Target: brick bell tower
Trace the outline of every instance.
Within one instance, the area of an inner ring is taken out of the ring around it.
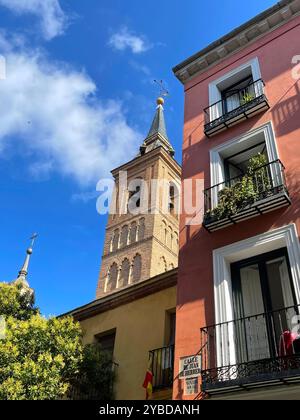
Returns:
[[[144,141],[136,158],[112,171],[115,182],[115,211],[110,215],[107,223],[104,250],[96,297],[99,298],[173,269],[178,267],[179,205],[181,174],[181,168],[174,158],[174,150],[168,138],[164,116],[164,98],[158,98],[156,112],[149,133]],[[127,186],[125,190],[121,185],[121,180],[123,176],[127,177]]]

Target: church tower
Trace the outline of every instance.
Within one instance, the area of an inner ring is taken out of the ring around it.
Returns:
[[[165,122],[163,104],[164,106],[164,98],[158,98],[156,112],[149,133],[144,141],[136,158],[112,171],[115,182],[114,199],[115,197],[114,211],[110,214],[107,225],[103,257],[97,290],[97,298],[99,298],[173,269],[178,266],[179,209],[181,173],[181,168],[174,158],[174,150],[168,138]],[[125,177],[127,181],[124,187],[121,181]]]

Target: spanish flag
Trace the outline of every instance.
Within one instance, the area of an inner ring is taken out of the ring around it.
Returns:
[[[153,374],[149,368],[148,370],[143,384],[143,388],[147,389],[146,390],[146,400],[150,399],[152,397],[153,389]]]

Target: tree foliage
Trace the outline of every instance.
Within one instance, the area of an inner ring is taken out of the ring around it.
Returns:
[[[34,294],[30,290],[23,287],[22,283],[17,283],[13,285],[2,283],[0,283],[0,315],[7,317],[11,316],[18,320],[28,320],[31,316],[39,313],[39,310],[35,306]]]
[[[21,283],[13,284],[0,283],[0,316],[5,318],[5,334],[0,336],[0,400],[52,400],[69,398],[76,399],[87,399],[108,400],[112,399],[112,394],[114,377],[112,357],[96,345],[83,346],[81,341],[82,337],[82,332],[79,324],[70,317],[45,319],[41,314],[39,310],[35,305],[33,293]]]
[[[0,340],[0,400],[51,400],[63,398],[69,387],[70,381],[79,371],[82,359],[81,330],[79,324],[75,323],[72,318],[65,318],[59,319],[55,318],[47,319],[41,316],[38,310],[34,305],[34,299],[28,289],[24,289],[20,284],[14,285],[0,284],[0,314],[5,318],[6,326],[4,339]]]
[[[114,393],[113,386],[116,374],[116,365],[113,363],[111,354],[102,350],[98,344],[86,345],[83,351],[83,360],[80,369],[79,374],[72,383],[70,398],[80,400],[103,400],[107,401],[113,399]]]

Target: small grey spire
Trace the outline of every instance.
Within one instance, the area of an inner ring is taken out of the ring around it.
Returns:
[[[157,101],[158,106],[149,132],[147,138],[151,137],[158,134],[162,135],[167,141],[168,139],[164,115],[164,110],[163,105],[164,103],[162,98],[159,98]]]
[[[164,99],[161,97],[157,99],[157,107],[156,111],[151,127],[147,136],[140,149],[140,155],[143,155],[159,147],[163,147],[171,156],[174,156],[174,150],[168,138],[164,115],[164,109],[163,107],[164,103]]]
[[[36,233],[32,235],[30,247],[27,249],[26,253],[26,257],[23,265],[21,270],[19,271],[18,278],[13,282],[14,284],[18,283],[22,283],[24,287],[30,289],[29,284],[27,280],[27,278],[29,266],[31,255],[32,255],[35,242],[38,236]]]

